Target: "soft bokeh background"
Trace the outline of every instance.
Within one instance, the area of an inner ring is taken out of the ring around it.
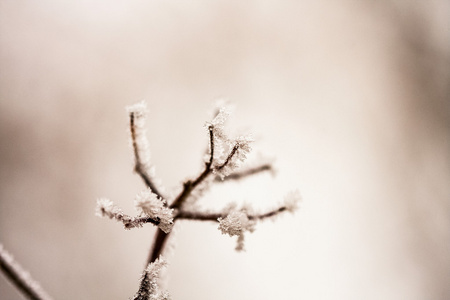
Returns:
[[[132,171],[132,159],[128,145],[126,105],[145,99],[149,106],[148,136],[157,173],[169,190],[198,171],[208,138],[203,127],[214,99],[225,97],[237,105],[229,128],[253,131],[258,140],[254,150],[277,157],[278,176],[273,179],[268,175],[213,190],[204,201],[209,205],[226,200],[253,201],[257,207],[266,208],[280,200],[289,190],[299,188],[304,200],[300,211],[294,216],[286,215],[273,222],[262,223],[247,239],[246,253],[234,253],[235,240],[221,234],[213,223],[183,223],[176,229],[175,250],[169,255],[168,287],[174,299],[450,299],[450,50],[449,1],[117,1],[0,1],[0,241],[56,299],[126,299],[134,294],[155,229],[149,227],[125,232],[118,223],[94,217],[95,198],[108,197],[133,214],[133,197],[144,185]],[[21,299],[20,295],[0,276],[0,299]]]

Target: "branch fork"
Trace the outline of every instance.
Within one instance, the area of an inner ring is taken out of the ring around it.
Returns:
[[[212,221],[218,223],[218,229],[224,234],[238,237],[236,250],[243,250],[244,233],[253,232],[256,222],[273,217],[281,213],[294,211],[300,198],[298,192],[291,194],[282,205],[261,214],[252,213],[252,208],[245,208],[237,209],[232,205],[227,209],[217,212],[202,211],[191,205],[196,199],[193,195],[194,190],[197,194],[214,182],[222,182],[232,180],[241,180],[260,173],[273,170],[272,163],[266,162],[240,171],[236,171],[244,161],[251,150],[250,144],[253,140],[248,136],[241,136],[231,141],[224,132],[224,124],[230,111],[222,107],[217,111],[213,120],[205,125],[209,135],[209,147],[203,171],[194,179],[186,180],[180,193],[169,202],[161,192],[162,190],[155,182],[153,168],[150,163],[150,156],[148,148],[148,142],[145,135],[145,118],[147,111],[146,103],[142,102],[128,107],[131,142],[134,158],[134,171],[139,175],[146,185],[146,189],[136,196],[135,205],[139,213],[135,218],[125,214],[108,199],[99,199],[97,203],[97,215],[111,218],[123,223],[126,229],[141,227],[146,223],[150,223],[161,228],[157,232],[148,258],[138,294],[134,299],[150,299],[138,297],[147,291],[155,297],[151,299],[167,299],[157,297],[149,290],[148,286],[153,286],[148,279],[149,270],[155,266],[161,266],[160,257],[172,228],[177,220]]]

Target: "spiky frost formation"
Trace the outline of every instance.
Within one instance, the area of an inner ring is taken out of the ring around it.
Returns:
[[[227,157],[223,159],[216,165],[214,169],[214,173],[222,179],[229,175],[234,171],[241,166],[241,165],[246,159],[248,154],[251,150],[250,143],[254,141],[251,136],[240,136],[233,141],[228,143],[228,148],[231,149]]]
[[[127,112],[131,114],[131,113],[135,114],[136,117],[145,117],[148,112],[148,109],[145,101],[140,101],[142,102],[138,102],[132,105],[127,106],[126,108]]]
[[[45,300],[50,300],[52,299],[43,289],[38,282],[35,281],[27,271],[23,269],[10,253],[0,244],[0,265],[1,269],[4,273],[19,290],[21,292],[30,299]]]
[[[123,218],[124,214],[122,210],[113,203],[110,199],[104,198],[99,198],[97,201],[96,212],[96,216],[101,217],[107,217],[111,219],[115,219],[120,220]]]
[[[273,177],[276,172],[275,168],[273,166],[274,159],[272,158],[264,157],[260,154],[257,159],[249,163],[247,162],[241,167],[239,167],[239,170],[233,172],[225,177],[224,178],[218,175],[213,179],[217,182],[223,182],[233,180],[240,180],[253,175],[259,174],[265,172],[270,172]]]
[[[226,218],[218,218],[219,224],[219,229],[223,234],[227,234],[230,236],[238,236],[236,250],[240,251],[244,250],[244,234],[246,231],[253,232],[254,230],[255,222],[249,219],[247,214],[243,211],[233,211],[228,214]]]
[[[134,158],[135,162],[134,171],[141,176],[147,186],[152,189],[152,191],[161,197],[164,189],[159,180],[155,178],[155,170],[150,161],[150,156],[149,143],[146,134],[146,117],[148,112],[146,103],[143,101],[127,107],[127,110],[129,114],[130,128],[130,143],[133,149]]]
[[[173,226],[173,209],[168,208],[165,202],[161,199],[148,188],[137,194],[135,200],[135,204],[136,208],[141,215],[144,215],[156,220],[159,221],[158,227],[166,233],[170,232]]]
[[[205,122],[205,128],[212,130],[213,138],[213,149],[209,149],[214,151],[214,155],[216,159],[225,158],[227,154],[226,155],[227,146],[228,148],[229,139],[224,130],[224,125],[226,121],[231,113],[230,109],[224,106],[218,108],[218,112],[211,122]],[[211,153],[206,157],[206,161],[210,159]]]
[[[250,145],[253,140],[250,136],[240,136],[231,140],[224,131],[225,122],[230,114],[230,108],[223,106],[215,110],[213,120],[205,124],[209,137],[209,150],[204,159],[204,170],[194,179],[187,179],[183,184],[177,196],[169,197],[160,193],[153,177],[153,172],[149,160],[148,142],[145,136],[145,117],[147,112],[146,103],[142,102],[128,107],[130,119],[131,140],[134,152],[136,173],[141,176],[148,188],[137,195],[135,199],[135,205],[139,213],[138,217],[132,218],[126,215],[110,201],[105,199],[99,200],[97,211],[99,215],[115,219],[124,222],[125,226],[141,226],[145,223],[152,223],[159,226],[162,231],[158,231],[151,251],[147,261],[149,265],[142,276],[139,290],[133,299],[151,299],[156,300],[169,299],[168,294],[159,291],[156,281],[162,264],[161,260],[157,259],[163,251],[168,235],[177,219],[208,221],[218,221],[221,232],[230,236],[237,236],[237,243],[236,250],[240,251],[244,249],[244,237],[247,232],[253,232],[256,222],[266,219],[271,219],[284,212],[293,212],[298,206],[299,195],[297,191],[287,195],[283,203],[276,208],[263,213],[255,213],[250,206],[238,208],[234,203],[219,212],[204,211],[196,202],[210,186],[214,181],[237,180],[266,171],[274,172],[272,161],[262,160],[241,170],[237,170],[246,159],[251,149]]]
[[[107,217],[123,223],[125,228],[128,229],[142,227],[144,222],[143,221],[124,214],[122,210],[114,204],[111,200],[104,198],[97,199],[96,216],[103,217]]]
[[[214,129],[214,135],[217,140],[222,141],[226,141],[229,139],[228,138],[224,132],[224,125],[226,121],[229,117],[231,113],[231,111],[228,107],[224,106],[219,108],[219,110],[217,114],[211,122],[207,122],[205,126],[206,127],[212,126]]]
[[[132,217],[123,213],[123,211],[118,207],[110,200],[105,198],[101,198],[97,200],[96,215],[100,217],[107,217],[123,223],[125,229],[139,228],[143,226],[143,225],[147,223],[151,223],[159,226],[161,222],[158,218],[153,218],[148,216],[138,217]]]
[[[285,207],[287,211],[292,213],[296,211],[299,207],[299,204],[301,200],[301,196],[299,191],[297,190],[295,190],[290,192],[285,196],[284,201],[284,207]]]
[[[226,135],[224,131],[224,125],[230,114],[231,110],[227,107],[220,107],[217,114],[212,121],[205,124],[205,128],[212,129],[214,140],[213,142],[214,146],[215,163],[213,169],[214,173],[223,178],[228,175],[238,167],[245,160],[247,155],[251,150],[250,143],[254,140],[249,136],[241,136],[233,140]]]
[[[236,250],[240,251],[244,250],[244,234],[246,231],[253,232],[257,221],[262,221],[268,219],[273,219],[285,212],[294,213],[298,208],[298,204],[301,198],[299,192],[296,190],[289,193],[285,196],[283,204],[274,209],[268,211],[264,213],[255,213],[253,209],[250,205],[245,206],[238,210],[235,203],[231,203],[223,209],[223,213],[228,214],[225,218],[220,217],[216,220],[219,221],[219,225],[218,229],[224,234],[228,234],[230,236],[238,236]],[[211,218],[203,217],[203,219],[207,219],[211,220],[215,214],[211,214]],[[195,216],[193,213],[194,218],[202,219],[202,216]],[[189,215],[185,215],[184,217],[189,217]]]
[[[153,262],[149,264],[143,273],[140,282],[140,286],[138,291],[134,296],[133,300],[171,300],[170,296],[167,291],[161,291],[158,284],[158,280],[160,275],[161,270],[166,267],[167,263],[161,255],[160,257]]]
[[[150,155],[149,144],[148,140],[146,136],[146,118],[148,111],[147,106],[145,100],[140,102],[126,108],[128,112],[133,118],[133,123],[134,127],[130,130],[134,130],[134,134],[132,131],[132,138],[131,143],[136,143],[138,154],[135,158],[150,174],[150,175],[154,175],[154,170],[150,163]]]

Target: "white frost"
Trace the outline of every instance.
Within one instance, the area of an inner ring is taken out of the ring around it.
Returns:
[[[135,202],[135,206],[138,211],[141,215],[145,215],[153,219],[161,221],[158,227],[166,233],[170,232],[173,226],[173,209],[168,208],[165,204],[165,201],[159,198],[156,194],[152,193],[148,188],[136,195]]]

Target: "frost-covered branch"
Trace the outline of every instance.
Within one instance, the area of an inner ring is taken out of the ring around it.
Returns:
[[[264,164],[254,167],[248,168],[244,170],[234,172],[223,178],[220,176],[216,176],[214,180],[217,182],[222,182],[234,180],[240,180],[266,171],[273,172],[273,168],[272,164]]]
[[[122,209],[118,207],[110,200],[105,198],[97,199],[97,204],[96,215],[100,217],[107,217],[123,223],[125,229],[137,228],[141,227],[146,223],[151,223],[157,226],[161,222],[157,219],[153,219],[149,217],[132,217],[123,213]]]
[[[149,264],[141,276],[139,289],[133,298],[133,300],[170,300],[170,295],[165,291],[161,291],[158,285],[158,281],[161,270],[166,267],[167,263],[162,256],[153,262]]]
[[[214,138],[215,140],[214,131],[214,125],[210,124],[208,127],[208,129],[210,140],[210,151],[209,158],[207,162],[205,162],[205,167],[202,173],[193,181],[189,180],[184,183],[182,192],[177,196],[175,201],[169,206],[174,209],[178,209],[183,203],[193,190],[201,183],[202,183],[211,172],[212,170],[212,166],[214,158]]]
[[[180,211],[176,216],[177,219],[191,220],[202,221],[213,221],[218,222],[218,218],[223,218],[227,216],[227,214],[221,213],[206,212],[196,211]],[[270,211],[265,213],[255,214],[248,214],[247,212],[247,217],[251,220],[259,220],[261,221],[269,218],[274,217],[281,213],[288,212],[292,212],[295,210],[290,209],[286,206],[282,206]]]
[[[248,136],[241,136],[234,141],[234,145],[232,149],[229,153],[225,160],[220,164],[214,167],[214,173],[223,179],[230,175],[233,171],[239,167],[242,162],[246,159],[247,155],[251,150],[250,144],[253,140]]]
[[[148,141],[146,135],[146,127],[145,129],[146,121],[147,107],[145,102],[140,102],[126,108],[129,114],[131,142],[135,161],[134,171],[139,174],[147,186],[157,195],[161,198],[163,197],[155,183],[154,176],[154,169],[150,162],[150,153],[148,145]]]
[[[169,207],[174,210],[178,210],[182,205],[186,199],[190,196],[193,190],[199,185],[208,177],[212,170],[212,166],[214,158],[215,146],[215,129],[214,124],[210,124],[206,127],[208,128],[210,144],[209,158],[205,163],[205,167],[202,173],[193,181],[189,180],[184,183],[182,191],[180,193]],[[152,262],[159,257],[161,253],[168,236],[165,232],[159,231],[156,235],[151,251],[149,253],[147,260],[147,264]],[[215,119],[221,116],[218,114]],[[176,215],[174,220],[176,220]]]
[[[236,209],[234,204],[230,206],[222,212],[217,212],[185,211],[179,211],[176,217],[178,219],[219,222],[219,229],[223,234],[227,234],[231,236],[238,236],[237,245],[236,250],[240,251],[244,249],[244,232],[254,232],[256,222],[275,217],[282,213],[287,212],[293,213],[298,207],[298,203],[302,200],[298,191],[293,191],[286,196],[283,204],[274,209],[264,213],[254,213],[251,207]]]
[[[43,289],[31,276],[28,272],[21,267],[15,260],[13,256],[5,250],[2,244],[0,244],[0,265],[1,269],[4,274],[17,289],[28,299],[35,300],[50,300],[52,299]]]
[[[253,140],[250,136],[240,136],[231,140],[225,133],[224,124],[230,113],[228,109],[223,107],[216,111],[212,120],[205,124],[209,137],[209,151],[205,157],[203,170],[195,177],[184,182],[180,192],[174,197],[164,198],[155,184],[153,176],[153,168],[150,164],[147,138],[145,136],[145,116],[147,111],[145,103],[138,103],[128,108],[130,123],[131,138],[135,160],[135,171],[142,177],[148,188],[137,195],[135,201],[135,206],[138,211],[138,216],[134,217],[125,214],[108,199],[98,199],[97,212],[99,216],[107,217],[122,222],[126,229],[141,227],[148,222],[161,228],[157,232],[147,260],[147,267],[142,276],[139,289],[134,298],[135,300],[152,299],[168,299],[168,294],[159,292],[156,282],[160,269],[164,264],[160,258],[172,228],[177,220],[212,221],[218,223],[219,230],[224,234],[237,237],[237,250],[243,250],[244,233],[253,231],[257,222],[274,217],[285,212],[292,212],[296,209],[299,198],[299,193],[291,193],[280,206],[274,209],[263,213],[256,213],[249,206],[238,209],[234,205],[217,212],[199,211],[196,205],[197,200],[214,182],[223,181],[240,180],[267,171],[274,171],[271,161],[265,160],[238,170],[246,159],[251,149],[250,145]]]
[[[185,211],[183,210],[179,211],[176,217],[178,219],[219,222],[219,229],[223,234],[227,234],[231,236],[238,236],[236,250],[240,251],[244,250],[244,232],[254,232],[256,222],[275,217],[282,213],[287,212],[293,213],[296,210],[301,199],[300,195],[298,191],[295,191],[288,194],[285,198],[284,203],[277,208],[264,213],[254,213],[251,207],[236,209],[234,205],[229,206],[229,208],[219,212]]]
[[[123,213],[123,211],[110,200],[105,198],[98,199],[97,202],[96,215],[100,217],[107,217],[123,223],[125,228],[126,229],[139,228],[148,223],[158,226],[161,230],[167,233],[173,228],[173,210],[166,207],[164,200],[160,199],[148,189],[146,189],[137,195],[135,201],[135,205],[140,214],[138,217],[132,217]]]
[[[286,212],[294,213],[298,208],[298,203],[302,200],[299,191],[293,191],[285,196],[284,203],[278,207],[274,209],[264,213],[252,213],[253,209],[247,206],[247,207],[237,210],[241,211],[245,211],[247,216],[249,220],[262,220],[276,216],[281,213]],[[181,210],[176,214],[175,218],[178,219],[192,220],[205,221],[219,221],[218,219],[226,217],[230,211],[236,211],[236,205],[232,204],[227,206],[230,208],[225,209],[221,212],[199,211],[185,210]]]

